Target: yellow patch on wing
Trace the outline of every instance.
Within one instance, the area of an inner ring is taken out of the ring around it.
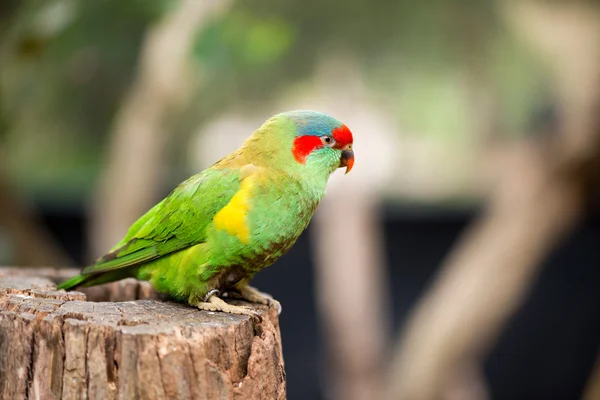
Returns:
[[[243,180],[239,191],[235,194],[227,205],[216,214],[213,220],[216,229],[220,230],[224,230],[230,234],[236,236],[242,243],[247,244],[249,240],[250,233],[247,218],[247,214],[250,207],[249,202],[252,186],[251,177]]]

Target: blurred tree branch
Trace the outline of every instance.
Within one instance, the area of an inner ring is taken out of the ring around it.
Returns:
[[[314,224],[317,273],[317,297],[326,346],[326,378],[329,383],[326,388],[326,398],[350,400],[375,399],[381,397],[381,389],[384,352],[389,340],[388,330],[386,324],[388,306],[387,289],[383,284],[386,280],[382,253],[383,237],[380,215],[380,206],[375,195],[369,190],[361,190],[354,185],[329,193],[328,198],[320,207],[319,213]],[[337,252],[331,249],[345,249]]]
[[[166,17],[148,32],[142,47],[137,76],[124,100],[121,110],[117,116],[110,144],[107,167],[101,179],[91,217],[92,250],[95,256],[104,253],[124,235],[129,225],[155,202],[160,194],[160,180],[163,169],[163,149],[166,141],[162,132],[164,120],[185,90],[185,68],[189,52],[197,33],[207,21],[219,12],[224,12],[231,2],[215,0],[209,1],[182,0]]]
[[[504,1],[508,24],[545,54],[555,73],[559,98],[561,122],[558,133],[544,141],[532,141],[515,146],[507,154],[501,178],[482,217],[470,227],[445,263],[436,281],[415,310],[398,344],[391,369],[388,397],[396,399],[436,399],[446,397],[455,375],[475,360],[477,365],[493,343],[506,321],[521,304],[537,274],[542,261],[562,237],[570,231],[582,214],[592,185],[596,183],[600,156],[600,123],[597,111],[600,104],[600,11],[596,5],[574,2]]]

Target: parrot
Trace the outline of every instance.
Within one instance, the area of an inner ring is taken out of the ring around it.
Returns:
[[[93,264],[82,269],[80,274],[61,283],[57,288],[68,290],[111,282],[130,277],[149,282],[158,292],[202,310],[257,316],[257,312],[249,307],[230,304],[223,297],[237,298],[274,307],[281,312],[279,301],[249,285],[256,272],[272,264],[289,250],[307,227],[319,203],[324,196],[329,176],[339,168],[346,168],[347,174],[354,166],[353,135],[346,125],[327,114],[310,110],[297,110],[280,113],[270,118],[248,137],[241,147],[218,161],[208,168],[184,181],[167,196],[132,224],[124,238]]]

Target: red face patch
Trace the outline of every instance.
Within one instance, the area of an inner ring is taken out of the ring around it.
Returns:
[[[304,164],[308,155],[316,149],[323,147],[323,142],[321,141],[321,137],[313,135],[306,135],[295,138],[292,150],[294,157],[298,162]],[[337,149],[342,149],[347,145],[353,143],[353,139],[352,134],[348,128],[343,124],[339,127],[334,129],[331,133],[336,143],[333,147]]]
[[[332,131],[332,135],[336,142],[336,148],[342,148],[349,144],[353,144],[353,137],[351,132],[346,125],[342,124],[340,127],[336,128]]]
[[[321,140],[318,136],[306,135],[295,138],[292,150],[295,159],[300,163],[304,164],[308,155],[315,149],[323,146]]]

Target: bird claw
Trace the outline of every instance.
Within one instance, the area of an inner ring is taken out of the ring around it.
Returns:
[[[271,298],[269,301],[268,306],[271,307],[275,308],[277,315],[280,315],[282,311],[282,307],[280,302],[277,300]]]
[[[232,305],[227,303],[217,296],[218,290],[212,290],[202,299],[205,301],[200,301],[192,299],[189,300],[189,304],[201,310],[209,311],[222,312],[241,315],[247,315],[253,317],[260,323],[263,319],[259,312],[249,307]]]
[[[227,292],[227,296],[232,298],[241,299],[254,303],[266,305],[273,308],[277,311],[277,315],[280,315],[282,311],[282,307],[279,301],[275,300],[272,296],[266,293],[262,292],[255,288],[248,285],[244,285],[239,287],[235,288],[235,291],[231,291]]]

